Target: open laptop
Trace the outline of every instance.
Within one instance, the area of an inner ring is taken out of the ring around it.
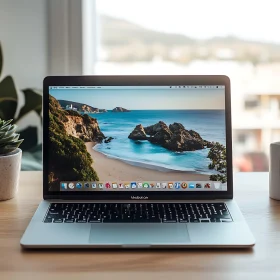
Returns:
[[[227,76],[81,76],[79,77],[48,77],[44,79],[43,92],[43,200],[40,204],[21,240],[21,245],[25,247],[42,248],[122,248],[201,247],[246,247],[253,246],[255,241],[233,197],[230,82]]]

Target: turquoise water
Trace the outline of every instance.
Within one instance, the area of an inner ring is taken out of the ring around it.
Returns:
[[[135,142],[127,138],[137,124],[141,124],[145,127],[156,123],[162,121],[168,125],[177,122],[181,123],[189,130],[194,130],[200,134],[203,139],[210,141],[216,141],[225,145],[226,140],[225,133],[225,114],[224,110],[136,110],[125,113],[117,113],[111,112],[96,114],[88,114],[92,117],[97,119],[101,130],[107,137],[115,137],[109,144],[104,143],[94,146],[96,150],[108,156],[127,161],[131,164],[137,165],[137,163],[146,164],[150,168],[162,170],[171,169],[171,170],[190,171],[208,174],[213,173],[207,168],[210,161],[207,157],[209,149],[188,152],[178,153],[170,151],[158,145],[152,144],[147,141]]]

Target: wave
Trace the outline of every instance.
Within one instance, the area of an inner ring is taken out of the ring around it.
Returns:
[[[198,174],[209,175],[209,173],[199,171],[199,170],[192,168],[185,168],[171,167],[167,165],[161,164],[154,164],[141,161],[133,160],[125,158],[123,158],[109,154],[106,153],[102,151],[98,150],[99,143],[92,148],[96,151],[103,154],[104,155],[109,158],[116,159],[131,165],[144,168],[155,170],[163,172],[182,172],[187,173]]]

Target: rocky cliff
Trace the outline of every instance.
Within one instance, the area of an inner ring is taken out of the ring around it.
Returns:
[[[62,109],[60,103],[54,98],[50,95],[50,109],[51,113],[57,117],[60,121],[60,123],[63,127],[67,135],[70,135],[76,138],[78,138],[86,142],[96,142],[100,143],[105,137],[101,131],[99,127],[97,119],[91,117],[86,114],[82,115],[76,111],[70,110],[66,110]]]
[[[111,111],[114,112],[130,112],[130,110],[120,107],[116,107]]]
[[[196,131],[192,130],[186,130],[182,124],[178,123],[173,123],[168,126],[163,122],[161,121],[153,125],[144,128],[141,124],[136,126],[127,138],[134,140],[147,140],[153,143],[158,144],[169,150],[181,152],[184,151],[193,151],[206,148],[207,147],[209,148],[213,146],[213,143],[203,139]]]
[[[49,100],[49,150],[48,154],[51,159],[48,164],[48,169],[49,187],[52,191],[56,191],[60,190],[60,181],[70,180],[75,181],[98,181],[99,178],[96,172],[92,167],[93,160],[91,156],[87,151],[84,141],[101,141],[104,136],[100,131],[97,121],[86,115],[83,116],[76,112],[63,110],[58,101],[50,95]]]
[[[67,106],[72,106],[73,109],[74,107],[77,111],[87,113],[92,113],[107,112],[107,110],[105,109],[101,109],[94,107],[93,107],[89,105],[77,102],[70,101],[66,100],[58,100],[59,103],[63,109],[66,109]]]
[[[103,133],[100,130],[97,120],[94,118],[92,118],[86,114],[84,115],[80,115],[79,113],[72,111],[67,111],[66,114],[67,121],[62,123],[64,126],[67,134],[79,138],[85,142],[96,142],[100,143],[105,137]]]

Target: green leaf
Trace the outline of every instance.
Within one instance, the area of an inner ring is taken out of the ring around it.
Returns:
[[[16,146],[19,147],[24,140],[25,139],[19,139],[21,140],[13,141],[12,141],[10,145],[12,146]]]
[[[15,139],[16,140],[18,140],[19,136],[19,135],[18,133],[15,137],[15,135],[11,135],[7,137],[4,137],[0,139],[0,144],[5,143],[7,144],[8,143]]]
[[[0,155],[3,154],[5,155],[10,153],[17,149],[20,145],[20,143],[18,143],[14,145],[9,145],[2,147],[0,147]]]
[[[10,128],[5,134],[6,137],[11,135],[14,134],[17,129],[17,126],[16,125],[12,125]],[[1,128],[0,130],[2,130]]]
[[[0,118],[5,120],[12,119],[13,119],[16,111],[18,102],[18,98],[16,88],[13,80],[11,76],[7,76],[5,79],[0,82]]]
[[[3,58],[2,51],[1,42],[0,44],[0,77],[1,75],[1,74],[3,66]]]
[[[18,117],[16,121],[17,122],[23,117],[29,113],[29,112],[34,111],[40,116],[41,116],[42,108],[42,95],[34,90],[32,89],[25,89],[21,91],[23,91],[25,98],[25,104],[21,109]]]
[[[6,120],[0,121],[0,125],[2,129],[3,128],[7,126],[12,123],[13,119],[9,119],[11,120],[4,121]]]
[[[9,136],[17,134],[15,132],[17,128],[17,127],[14,128],[8,131],[0,132],[0,139],[3,138],[9,137]]]
[[[5,126],[1,128],[1,131],[7,132],[8,131],[11,129],[11,125],[7,125],[9,126]]]

